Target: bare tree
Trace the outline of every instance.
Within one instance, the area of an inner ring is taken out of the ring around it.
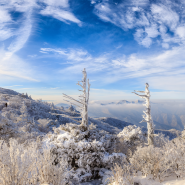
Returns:
[[[83,92],[83,94],[79,96],[79,99],[77,100],[65,94],[63,94],[65,98],[70,99],[69,100],[65,100],[65,101],[69,102],[74,105],[80,108],[81,112],[81,114],[82,120],[81,125],[84,126],[84,130],[87,130],[88,128],[88,108],[89,94],[90,88],[89,79],[87,79],[87,74],[85,68],[84,68],[83,72],[82,70],[83,76],[82,81],[80,81],[76,84],[79,85],[82,89],[83,90],[78,90]],[[73,101],[71,102],[72,101],[68,101],[71,100]]]
[[[149,84],[147,82],[146,84],[145,91],[137,91],[133,92],[133,93],[142,98],[146,100],[146,103],[143,105],[146,106],[145,112],[144,110],[143,113],[144,111],[143,120],[139,123],[146,122],[147,122],[148,134],[148,145],[154,145],[154,127],[151,115],[150,99],[150,92],[148,88],[149,88]],[[137,93],[135,92],[144,93],[144,95],[140,95]]]

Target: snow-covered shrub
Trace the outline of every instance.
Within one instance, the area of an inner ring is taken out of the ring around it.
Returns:
[[[134,182],[132,174],[131,166],[128,164],[115,164],[113,168],[111,169],[112,171],[112,176],[107,180],[109,181],[109,185],[134,185]]]
[[[56,157],[51,152],[49,148],[45,147],[39,149],[39,143],[34,142],[30,143],[27,142],[23,144],[19,144],[15,139],[10,139],[9,143],[6,143],[2,140],[0,140],[0,148],[1,146],[0,155],[0,184],[3,185],[32,185],[30,184],[39,185],[45,183],[56,185],[64,185],[66,180],[66,175],[67,169],[65,161],[61,159],[60,164],[56,165],[54,161]]]
[[[63,158],[59,161],[61,162],[56,165],[55,164],[55,160],[56,158],[55,153],[54,155],[46,145],[45,147],[41,149],[41,153],[40,151],[37,151],[37,162],[36,160],[37,175],[39,183],[44,183],[56,185],[62,185],[66,184],[67,180],[66,177],[67,173],[67,165]]]
[[[161,147],[162,148],[165,144],[169,142],[169,136],[167,137],[165,137],[165,135],[161,133],[157,133],[159,134],[154,134],[154,146],[159,147]]]
[[[29,114],[28,115],[27,107],[24,101],[23,101],[22,105],[20,109],[21,115],[17,117],[17,121],[21,124],[24,125],[27,124],[25,125],[29,124],[32,124],[33,120],[32,116],[31,118]]]
[[[9,106],[13,108],[20,108],[22,104],[22,98],[20,96],[16,95],[17,96],[13,96],[8,100],[9,102]]]
[[[177,177],[183,177],[185,174],[185,140],[180,138],[177,138],[171,141],[166,143],[166,144],[163,148],[165,158],[164,161],[165,164],[168,164],[170,171],[175,173]]]
[[[141,171],[145,176],[152,175],[153,175],[154,178],[157,178],[159,174],[160,169],[161,171],[161,166],[164,160],[164,156],[163,152],[160,148],[154,147],[151,145],[152,146],[144,147],[138,147],[134,154],[130,159],[131,165],[132,163],[133,168],[136,172]]]
[[[110,169],[114,162],[125,159],[125,155],[121,153],[112,153],[112,149],[116,141],[116,137],[105,133],[105,132],[101,133],[100,131],[93,127],[90,129],[86,130],[83,125],[79,125],[70,123],[65,124],[67,125],[62,125],[58,128],[54,128],[54,134],[48,134],[43,141],[43,145],[49,145],[53,153],[57,155],[55,162],[59,163],[61,158],[63,158],[67,161],[69,169],[73,169],[71,172],[71,177],[75,182],[79,182],[86,181],[93,178],[97,178],[99,176],[99,172],[101,168],[105,168]]]
[[[157,178],[161,181],[164,180],[165,177],[169,176],[173,173],[175,173],[177,177],[183,177],[185,174],[185,141],[182,139],[177,138],[177,139],[170,141],[164,141],[163,146],[161,147],[155,147],[151,146],[145,147],[138,147],[136,151],[132,157],[131,156],[130,161],[135,171],[141,171],[145,176],[152,175],[154,179]]]
[[[117,143],[117,150],[126,154],[129,156],[133,154],[133,153],[139,145],[143,146],[146,142],[146,135],[141,129],[141,128],[135,125],[130,125],[126,127],[116,136],[120,139],[119,140]]]
[[[48,119],[40,119],[36,121],[40,124],[38,124],[38,129],[42,132],[47,133],[52,130],[53,127],[58,127],[60,125],[58,120],[54,120],[50,119],[46,118]]]
[[[36,179],[34,178],[36,173],[35,166],[36,159],[34,155],[35,153],[35,149],[36,149],[34,145],[30,145],[28,148],[24,148],[23,145],[19,145],[17,141],[12,139],[10,139],[9,145],[2,140],[0,142],[1,149],[0,152],[0,184],[3,185],[8,185],[12,184],[17,185],[27,185],[32,184],[30,183],[36,184]]]
[[[15,130],[15,127],[12,121],[8,119],[0,114],[0,139],[8,140],[10,137],[15,137],[17,133]]]

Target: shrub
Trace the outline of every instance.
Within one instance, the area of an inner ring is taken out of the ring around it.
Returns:
[[[129,164],[125,164],[119,165],[120,164],[115,164],[113,168],[111,169],[112,171],[112,176],[107,180],[109,180],[109,184],[112,185],[133,185],[134,183],[134,182],[131,170],[131,166]]]
[[[4,142],[6,141],[0,140],[1,151],[0,149],[0,185],[30,185],[32,184],[37,185],[41,183],[51,183],[54,185],[65,185],[65,177],[67,169],[65,163],[61,158],[61,163],[57,165],[54,164],[55,157],[50,151],[47,147],[38,150],[38,143],[35,142],[31,143],[27,146],[20,144],[14,139],[10,139],[9,144]]]
[[[121,153],[112,153],[112,149],[116,141],[116,137],[105,133],[105,132],[101,133],[98,129],[92,127],[88,130],[84,129],[83,125],[78,125],[69,123],[64,126],[63,124],[58,128],[54,129],[55,134],[48,134],[43,141],[43,145],[50,145],[53,153],[57,156],[55,160],[56,164],[60,162],[61,158],[63,158],[67,161],[69,169],[73,169],[71,172],[71,179],[78,183],[83,181],[87,181],[94,178],[99,178],[99,172],[101,168],[110,169],[114,162],[123,160],[125,157],[125,155]]]

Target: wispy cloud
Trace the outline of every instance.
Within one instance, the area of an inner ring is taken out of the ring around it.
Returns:
[[[6,59],[10,58],[13,54],[23,48],[24,46],[28,40],[32,32],[32,26],[34,22],[33,15],[32,17],[33,12],[35,13],[34,9],[36,9],[44,16],[51,16],[54,18],[67,23],[72,22],[76,23],[80,25],[83,23],[78,19],[75,16],[71,11],[69,5],[68,0],[64,0],[60,1],[54,0],[14,0],[12,1],[5,1],[1,2],[0,13],[0,41],[5,40],[11,37],[12,41],[9,46],[8,45],[7,52],[5,58]],[[19,17],[15,20],[12,19],[11,13],[12,11],[22,13],[22,16]]]
[[[4,86],[4,88],[9,88],[22,86],[24,85],[13,85],[11,86]]]
[[[0,54],[1,59],[0,60],[1,69],[0,70],[0,74],[3,74],[7,76],[20,78],[25,79],[32,81],[38,81],[33,75],[33,70],[31,70],[32,66],[24,61],[19,57],[15,54],[23,48],[29,39],[33,31],[32,28],[35,20],[34,18],[36,11],[44,16],[51,16],[54,18],[67,23],[72,22],[76,23],[81,26],[81,21],[75,17],[71,10],[69,5],[68,0],[56,1],[58,0],[13,0],[9,1],[3,0],[0,3],[1,7],[0,8],[0,41],[4,41],[9,39],[9,45],[5,44],[4,49],[1,49]],[[70,53],[66,53],[69,59],[73,59],[73,55],[77,56],[71,49]],[[79,57],[75,60],[80,60],[81,55],[82,56],[86,54],[78,52],[77,53]],[[12,12],[18,13],[16,17],[13,17]]]
[[[83,68],[85,68],[91,73],[97,73],[107,69],[110,67],[110,63],[108,59],[108,54],[103,54],[97,57],[93,57],[88,51],[81,49],[73,49],[75,48],[66,49],[56,48],[58,49],[48,48],[42,48],[41,47],[40,52],[45,54],[50,53],[56,54],[62,57],[67,61],[68,67],[67,68],[59,69],[59,73],[63,74],[63,80],[66,75],[67,78],[71,77],[72,79],[73,77],[74,76],[70,75],[71,73],[75,74],[79,74]]]
[[[98,17],[104,21],[109,22],[121,28],[125,31],[127,31],[130,29],[136,29],[134,36],[136,41],[141,45],[148,47],[154,42],[158,41],[164,48],[168,49],[170,45],[175,43],[180,44],[184,43],[185,36],[184,33],[185,28],[184,19],[185,12],[182,7],[182,2],[176,3],[173,1],[161,1],[159,0],[155,2],[151,3],[147,0],[143,0],[135,1],[137,0],[125,1],[119,4],[115,3],[111,3],[107,1],[103,0],[102,2],[97,2],[94,7],[95,7],[94,12]]]
[[[51,48],[41,48],[40,51],[42,53],[49,53],[51,52],[59,55],[62,56],[66,57],[67,59],[74,62],[75,61],[88,61],[92,59],[91,55],[86,51],[81,49],[63,49],[59,48],[55,49]]]
[[[75,53],[77,55],[72,55],[73,57],[69,57],[71,56],[70,50],[57,49],[47,48],[42,48],[41,51],[45,53],[53,52],[58,54],[62,56],[67,60],[70,58],[71,62],[64,68],[58,71],[65,77],[69,79],[70,77],[73,78],[75,74],[79,74],[81,70],[86,67],[89,74],[93,74],[95,75],[93,80],[97,80],[96,77],[97,76],[99,82],[108,84],[116,82],[120,80],[127,79],[136,79],[141,81],[146,80],[154,85],[154,81],[155,83],[154,87],[159,89],[172,90],[174,89],[170,87],[174,87],[179,86],[175,89],[180,89],[183,84],[185,87],[185,84],[182,79],[185,78],[185,65],[184,63],[185,59],[184,46],[178,46],[163,52],[153,55],[152,54],[147,56],[145,55],[132,54],[128,56],[123,55],[118,57],[114,56],[113,53],[106,54],[94,57],[86,51],[80,50],[84,55],[79,56],[78,49],[73,49],[73,54]],[[168,87],[165,87],[165,81],[168,79],[174,78],[174,80],[170,80]],[[160,82],[160,78],[165,79]],[[171,82],[173,85],[169,86]],[[159,80],[159,83],[156,81]]]
[[[82,23],[71,11],[69,7],[68,0],[59,1],[55,0],[42,0],[42,2],[46,5],[43,10],[40,11],[40,15],[41,14],[45,16],[51,16],[57,19],[66,23],[73,22],[78,24],[81,25]]]
[[[52,89],[59,89],[59,87],[55,87],[53,88],[49,88]]]
[[[1,6],[0,11],[0,41],[6,40],[6,39],[10,38],[13,34],[11,29],[8,29],[8,25],[12,23],[13,22],[11,17],[8,11],[9,10],[3,9]]]
[[[19,57],[14,54],[7,59],[5,60],[4,58],[8,56],[6,56],[7,52],[2,48],[0,50],[0,75],[3,75],[3,80],[5,80],[8,76],[8,78],[12,78],[13,80],[17,79],[21,79],[38,82],[39,80],[35,78],[35,72],[33,71],[31,66],[24,61]]]
[[[14,39],[8,48],[4,58],[5,60],[11,57],[14,53],[18,51],[24,46],[28,39],[31,34],[32,24],[31,16],[32,10],[30,10],[26,13],[25,17],[26,17],[23,24],[22,25],[19,29],[16,34],[16,39]]]

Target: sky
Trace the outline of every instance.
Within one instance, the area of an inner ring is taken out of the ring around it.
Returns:
[[[77,97],[79,87],[75,84],[82,79],[82,71],[85,67],[91,85],[90,100],[106,100],[139,99],[132,92],[135,90],[144,90],[146,81],[150,86],[151,98],[156,99],[185,99],[185,0],[7,0],[0,0],[0,81],[1,87],[15,90],[19,92],[31,94],[32,98],[50,101],[63,101],[62,93]]]

